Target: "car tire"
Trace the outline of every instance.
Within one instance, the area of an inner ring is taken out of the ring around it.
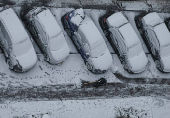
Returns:
[[[9,69],[13,70],[11,69],[13,69],[13,65],[10,59],[7,59],[7,64],[9,65]]]
[[[139,32],[142,36],[143,34],[143,33],[142,29],[139,29]]]
[[[48,57],[47,53],[44,53],[44,59],[49,62],[50,60],[49,55]]]
[[[156,60],[155,63],[157,68],[160,70],[162,69],[161,66],[160,61]]]
[[[71,37],[71,33],[70,29],[65,29],[66,32],[69,37]]]
[[[123,60],[123,65],[124,69],[126,69],[127,71],[128,67],[128,66],[126,62],[124,61]]]
[[[86,62],[86,66],[88,70],[92,71],[93,70],[93,66],[88,62]]]

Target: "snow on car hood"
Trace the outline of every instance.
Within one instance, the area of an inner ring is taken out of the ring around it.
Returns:
[[[67,44],[65,42],[65,45],[63,47],[56,51],[51,51],[51,53],[55,62],[60,62],[64,60],[69,54],[70,50]]]
[[[31,48],[30,49],[30,50],[24,54],[19,56],[16,56],[16,60],[17,59],[19,63],[22,67],[23,70],[27,70],[33,67],[37,61],[37,56],[33,47]]]
[[[99,57],[97,58],[91,58],[92,61],[95,68],[95,69],[106,70],[107,70],[111,67],[112,63],[112,57],[108,49],[106,49],[105,53]]]
[[[140,55],[133,57],[135,58],[130,58],[129,61],[129,63],[131,67],[131,71],[135,73],[142,72],[145,68],[148,62],[148,60],[144,52],[142,51]]]
[[[165,56],[167,57],[161,57],[164,67],[163,70],[166,72],[170,72],[170,56]]]

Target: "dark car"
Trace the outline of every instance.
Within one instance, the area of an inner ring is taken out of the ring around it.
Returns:
[[[106,72],[111,66],[112,64],[112,57],[102,36],[92,20],[84,13],[83,9],[78,9],[70,12],[63,16],[62,20],[64,28],[65,29],[67,33],[73,41],[81,55],[85,62],[88,70],[92,71],[92,72],[97,74]]]

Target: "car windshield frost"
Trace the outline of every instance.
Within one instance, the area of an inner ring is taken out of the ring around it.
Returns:
[[[142,48],[139,42],[136,43],[136,44],[128,48],[128,50],[127,54],[128,58],[133,58],[138,55],[141,54],[142,50]]]
[[[91,55],[94,59],[95,58],[100,56],[106,51],[107,47],[104,41],[100,41],[102,42],[99,42],[92,47],[91,50]]]
[[[19,43],[15,44],[13,44],[12,49],[13,47],[13,52],[15,56],[19,56],[24,54],[24,53],[28,52],[28,51],[32,46],[32,44],[30,40],[28,39],[30,38],[26,38],[25,40]]]
[[[169,53],[170,49],[170,44],[167,45],[162,47],[161,52],[161,57],[165,57],[170,56],[170,51]]]

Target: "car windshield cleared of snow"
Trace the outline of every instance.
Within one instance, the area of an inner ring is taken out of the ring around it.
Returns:
[[[91,57],[96,58],[102,55],[103,53],[104,55],[105,50],[106,52],[107,47],[104,41],[99,41],[101,42],[97,42],[92,48],[91,46]]]
[[[142,48],[139,42],[137,42],[137,43],[133,45],[130,47],[128,47],[127,54],[128,58],[134,58],[134,57],[139,55],[140,53],[141,55],[142,49]]]
[[[170,56],[170,44],[167,45],[162,47],[161,52],[161,57],[165,57]]]
[[[17,56],[19,56],[25,54],[29,51],[30,48],[31,50],[32,45],[31,40],[30,42],[29,38],[26,38],[26,39],[19,43],[15,44],[12,45],[14,55]]]

